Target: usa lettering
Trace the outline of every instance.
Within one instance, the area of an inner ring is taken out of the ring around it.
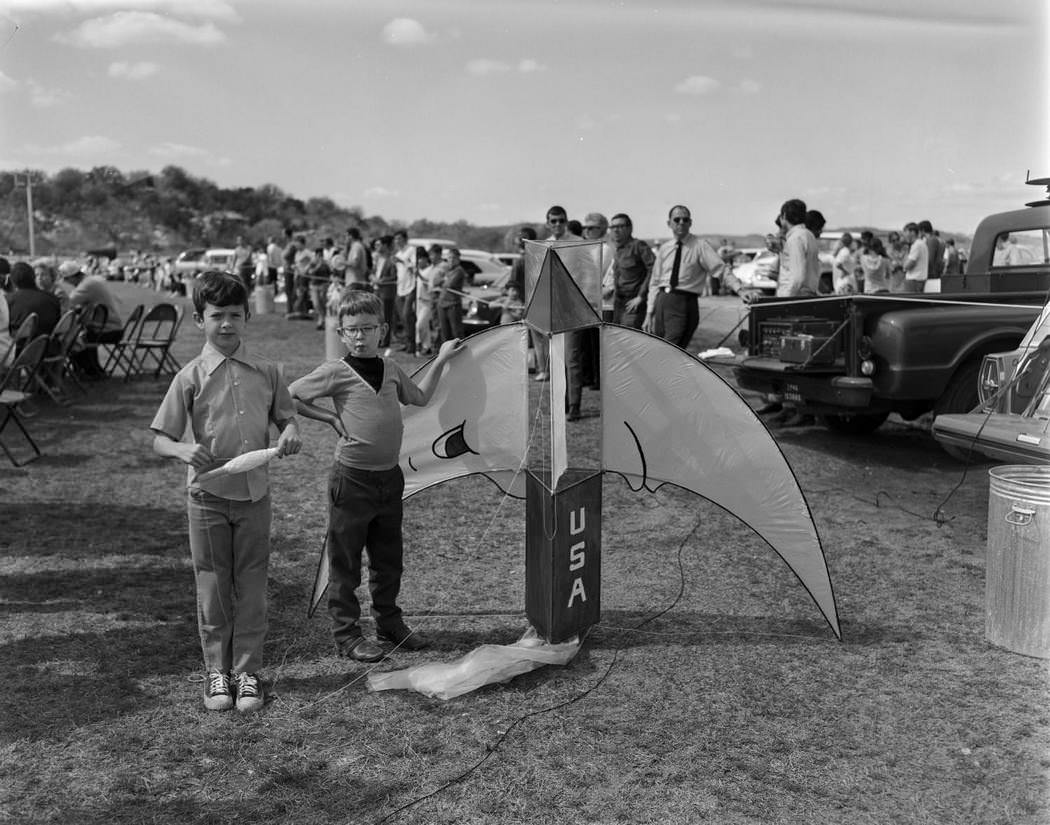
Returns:
[[[586,565],[585,541],[581,540],[571,546],[569,552],[569,564],[568,568],[570,572],[576,572],[582,570]],[[577,536],[584,532],[586,519],[585,508],[570,511],[570,536]],[[573,582],[568,602],[567,608],[572,608],[576,599],[586,602],[587,598],[582,577],[578,575]]]

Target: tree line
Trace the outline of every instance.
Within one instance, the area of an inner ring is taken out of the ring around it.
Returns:
[[[451,223],[420,219],[407,224],[364,213],[360,206],[344,208],[325,196],[302,200],[269,183],[256,187],[223,188],[206,179],[171,164],[157,173],[142,170],[125,173],[112,166],[99,166],[86,171],[68,167],[55,173],[0,171],[0,249],[15,256],[28,254],[30,226],[27,205],[27,182],[31,187],[34,244],[37,255],[74,255],[97,249],[115,249],[119,254],[137,248],[171,256],[185,248],[231,247],[238,235],[261,247],[269,236],[283,237],[285,229],[306,235],[311,243],[330,236],[341,242],[347,228],[355,226],[368,238],[406,229],[411,236],[448,238],[463,247],[498,251],[511,250],[518,225],[479,227],[462,220]]]

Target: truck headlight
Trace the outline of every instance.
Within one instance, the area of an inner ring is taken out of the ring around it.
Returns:
[[[860,365],[861,374],[869,377],[875,373],[875,365],[873,361],[869,359],[864,359]]]

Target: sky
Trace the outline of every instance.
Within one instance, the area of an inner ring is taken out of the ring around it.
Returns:
[[[114,167],[126,172],[176,165],[224,187],[274,185],[299,198],[320,196],[404,223],[423,218],[488,225],[543,221],[547,206],[560,204],[581,221],[587,212],[629,213],[639,237],[667,236],[666,213],[676,203],[688,205],[699,234],[767,233],[782,201],[797,196],[824,213],[829,227],[892,227],[927,218],[940,230],[970,234],[981,217],[1044,195],[1024,179],[1050,176],[1050,25],[1044,0],[414,0],[0,0],[0,170]]]

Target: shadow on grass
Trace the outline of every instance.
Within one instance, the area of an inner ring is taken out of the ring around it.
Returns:
[[[3,532],[0,536],[0,556],[60,556],[82,560],[85,566],[89,566],[91,557],[123,552],[141,554],[169,554],[176,548],[181,554],[186,544],[186,517],[184,511],[151,507],[103,506],[96,504],[74,504],[63,502],[28,502],[3,505]]]

